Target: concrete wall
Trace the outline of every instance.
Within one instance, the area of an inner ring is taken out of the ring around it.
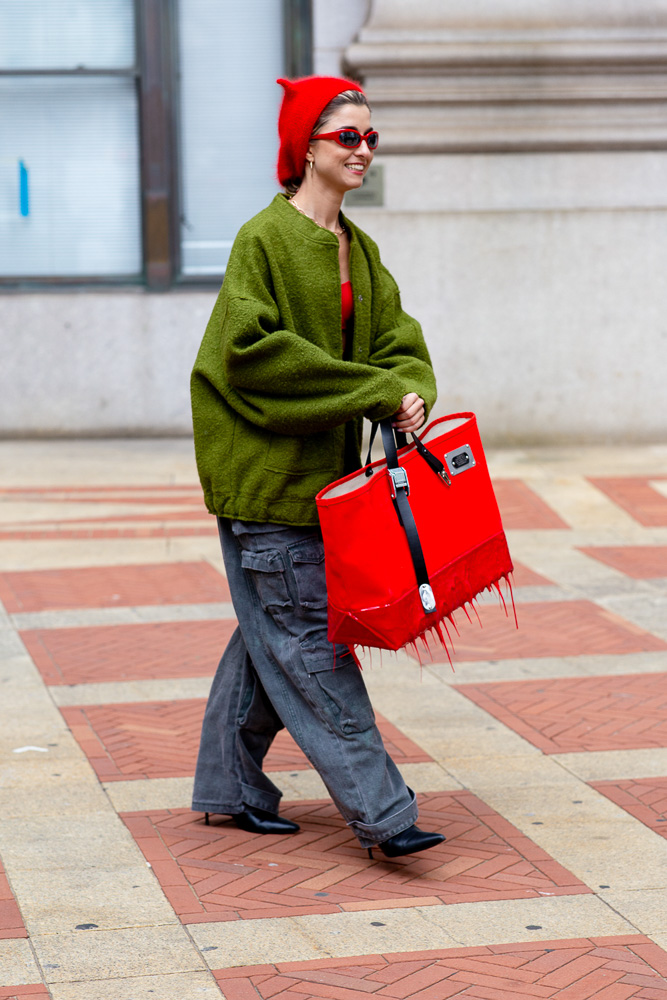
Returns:
[[[19,293],[0,296],[0,325],[4,343],[0,400],[0,427],[3,436],[140,435],[177,435],[190,433],[189,376],[217,291],[153,293],[134,290]]]
[[[439,413],[474,409],[488,443],[667,440],[667,314],[664,289],[667,260],[667,153],[557,153],[530,155],[487,155],[387,156],[380,159],[385,165],[386,208],[353,210],[350,215],[379,242],[385,262],[399,280],[405,308],[421,319],[439,378]]]
[[[636,7],[637,31],[628,33],[628,4],[614,2],[610,24],[594,29],[597,0],[580,7],[573,28],[571,0],[550,0],[549,31],[531,42],[532,50],[552,65],[549,73],[532,79],[525,67],[511,80],[518,97],[507,105],[513,116],[496,129],[487,91],[476,93],[485,80],[464,69],[457,78],[451,66],[452,46],[463,56],[455,31],[465,30],[473,68],[491,44],[516,63],[516,33],[536,7],[525,0],[477,0],[446,5],[450,23],[443,25],[440,0],[414,0],[406,22],[404,0],[315,0],[315,71],[339,74],[345,60],[367,64],[367,87],[385,140],[376,160],[385,168],[385,206],[350,210],[350,215],[378,240],[386,262],[400,283],[406,308],[420,318],[435,362],[440,386],[439,412],[474,409],[488,443],[667,440],[667,314],[664,291],[667,257],[667,144],[658,134],[666,89],[664,75],[644,64],[632,118],[617,118],[610,104],[604,123],[605,149],[588,140],[605,116],[600,95],[635,86],[633,73],[613,74],[614,59],[632,60],[620,44],[627,35],[646,43],[657,59],[653,29],[664,27],[667,2],[643,0]],[[0,433],[5,435],[186,434],[190,431],[188,375],[216,294],[216,289],[155,294],[136,289],[10,293],[0,294],[0,324],[4,345],[0,401]],[[589,44],[597,29],[607,63],[590,102],[591,73],[578,77],[574,67],[583,38]],[[574,89],[572,117],[554,108],[564,80]],[[472,87],[478,97],[467,149],[460,146]],[[550,100],[539,106],[530,102],[537,84]],[[555,38],[562,22],[576,33]],[[503,24],[515,33],[498,42]],[[439,128],[427,128],[431,113]],[[404,61],[394,74],[393,59]]]

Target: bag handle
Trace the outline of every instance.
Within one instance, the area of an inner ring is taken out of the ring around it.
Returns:
[[[427,463],[432,470],[444,481],[447,486],[451,486],[451,480],[444,465],[437,457],[437,456],[427,449],[416,433],[412,432],[411,435],[413,441],[419,454]],[[373,444],[377,433],[378,423],[373,423],[370,436],[368,453],[365,465],[366,467],[365,474],[368,479],[372,475],[374,470],[371,467],[371,456]],[[394,431],[396,442],[396,447],[399,449],[405,446],[407,442],[407,435],[402,432]]]
[[[380,421],[383,443],[391,486],[391,498],[400,523],[405,532],[416,577],[420,599],[425,613],[434,613],[437,607],[427,570],[423,551],[417,527],[408,498],[410,489],[406,470],[399,465],[394,431],[390,418]],[[377,431],[377,424],[372,430]]]

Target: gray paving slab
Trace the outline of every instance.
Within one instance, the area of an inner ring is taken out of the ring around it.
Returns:
[[[192,925],[191,933],[204,954],[211,969],[296,960],[294,946],[298,944],[303,960],[347,956],[515,942],[565,939],[573,937],[638,934],[636,926],[595,895],[578,896],[394,908],[290,918],[269,918],[259,921],[239,921],[224,925],[212,923]]]
[[[649,748],[630,750],[571,753],[553,755],[552,759],[584,781],[623,780],[667,776],[667,748]]]
[[[23,918],[32,935],[74,931],[84,925],[95,925],[95,929],[105,929],[135,927],[151,927],[177,924],[178,920],[151,870],[137,862],[133,866],[126,868],[116,866],[107,868],[101,863],[88,867],[49,868],[47,878],[43,869],[24,870],[12,865],[12,887],[15,894],[20,898]]]
[[[175,925],[161,926],[124,928],[110,930],[96,929],[33,935],[31,940],[47,983],[107,980],[115,977],[120,978],[164,975],[166,970],[172,973],[203,971],[206,966],[184,928]]]
[[[94,1000],[162,1000],[220,1000],[222,995],[210,972],[191,972],[179,974],[147,976],[103,980],[97,979],[94,984],[95,996]],[[51,983],[50,988],[52,1000],[91,1000],[91,982],[74,982],[72,983]]]
[[[48,611],[15,613],[7,616],[12,627],[22,631],[42,629],[91,627],[124,624],[144,624],[168,622],[227,619],[235,617],[233,606],[230,602],[210,602],[212,603],[156,606],[155,605],[101,608],[67,609]]]
[[[27,939],[15,938],[11,939],[0,940],[0,985],[15,986],[27,984],[38,984],[42,982],[42,975],[35,958],[31,944]]]
[[[78,872],[100,867],[114,867],[120,869],[131,867],[143,868],[146,864],[135,842],[122,822],[107,804],[106,810],[93,813],[74,812],[64,807],[58,816],[33,813],[31,816],[12,819],[0,824],[0,855],[11,880],[15,872],[35,870],[44,873],[61,869],[71,869]]]

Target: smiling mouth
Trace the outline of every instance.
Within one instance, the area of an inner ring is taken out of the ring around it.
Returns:
[[[365,164],[346,164],[346,168],[352,172],[358,174],[364,173],[365,168]]]

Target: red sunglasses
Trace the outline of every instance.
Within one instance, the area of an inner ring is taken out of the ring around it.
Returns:
[[[351,149],[359,147],[364,140],[370,150],[374,150],[378,147],[379,135],[377,131],[371,131],[363,135],[356,129],[350,128],[343,128],[331,132],[318,134],[311,137],[311,141],[317,139],[333,139],[341,146]]]

